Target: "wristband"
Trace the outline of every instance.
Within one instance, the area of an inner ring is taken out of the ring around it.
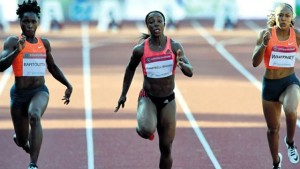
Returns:
[[[262,44],[265,48],[266,47],[268,46],[263,43],[265,42],[262,42]]]

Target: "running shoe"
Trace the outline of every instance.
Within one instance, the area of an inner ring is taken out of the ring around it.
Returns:
[[[136,131],[139,136],[145,139],[149,139],[149,140],[153,141],[155,136],[156,135],[152,134],[148,137],[145,137],[140,134],[142,133],[140,133],[138,128],[136,126]]]
[[[282,161],[282,155],[283,154],[279,153],[278,152],[279,162],[276,164],[273,163],[273,169],[281,169]]]
[[[30,163],[28,167],[28,169],[38,169],[38,166],[36,164],[32,163]]]
[[[26,153],[30,153],[30,145],[28,140],[27,142],[24,146],[20,146],[17,144],[16,135],[15,133],[13,136],[13,139],[16,145],[23,148],[23,149]]]
[[[295,164],[299,162],[299,155],[297,149],[298,148],[294,145],[294,141],[292,144],[293,145],[288,144],[286,140],[287,140],[287,137],[285,137],[284,140],[284,142],[287,148],[289,159],[291,163]]]

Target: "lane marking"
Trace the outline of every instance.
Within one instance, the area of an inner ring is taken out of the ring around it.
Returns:
[[[259,81],[245,68],[225,49],[222,43],[218,43],[216,39],[212,36],[210,35],[208,31],[201,26],[198,22],[193,21],[191,24],[201,37],[202,37],[212,46],[234,67],[236,69],[245,77],[258,89],[261,91],[261,82]]]
[[[211,128],[209,129],[216,128],[214,129],[223,128],[250,128],[248,127],[255,128],[265,128],[265,122],[261,121],[249,121],[245,120],[237,121],[217,121],[199,120],[195,122],[203,128]],[[85,119],[76,119],[69,118],[71,119],[43,119],[43,129],[65,129],[63,130],[72,129],[78,129],[82,130],[86,128],[86,123]],[[136,125],[136,119],[114,119],[110,118],[108,119],[93,119],[93,129],[131,129],[129,130],[135,129]],[[0,130],[13,130],[13,124],[11,123],[11,119],[0,119]],[[176,127],[181,128],[191,128],[191,125],[188,119],[181,120],[177,119],[176,123]]]
[[[235,68],[243,75],[257,88],[261,91],[261,82],[254,77],[256,76],[253,75],[245,68],[224,48],[223,44],[217,43],[217,41],[214,37],[210,35],[208,31],[204,28],[197,22],[193,22],[191,23],[194,28],[202,37],[208,41],[211,46],[215,47],[216,50]]]
[[[83,66],[83,70],[84,94],[85,108],[86,128],[87,151],[88,169],[94,169],[94,155],[93,134],[93,125],[92,110],[91,89],[90,64],[90,52],[89,31],[89,27],[88,23],[83,23],[81,24],[82,34],[82,52]]]
[[[262,28],[254,22],[252,21],[247,21],[245,22],[246,26],[247,26],[252,30],[258,33],[260,29],[261,30],[264,28]],[[299,129],[300,127],[300,120],[297,118],[296,124]],[[296,59],[299,60],[300,60],[300,55],[299,51],[296,55]],[[282,110],[284,113],[283,109],[282,107]]]
[[[252,21],[247,21],[243,23],[247,24],[245,25],[247,26],[252,30],[255,32],[257,32],[257,33],[261,31],[263,29],[254,22]]]
[[[183,97],[179,89],[176,84],[174,91],[175,90],[176,95],[176,99],[177,99],[185,114],[198,138],[207,154],[209,157],[215,168],[216,169],[221,169],[221,167],[212,150],[206,139],[193,115]]]
[[[1,96],[3,92],[5,87],[8,82],[10,78],[12,73],[12,70],[11,65],[9,68],[5,70],[3,76],[1,77],[0,84],[0,94]]]
[[[232,45],[237,45],[249,43],[249,40],[246,38],[231,38],[233,39],[223,40],[218,42],[218,44],[221,44],[225,46]]]
[[[203,134],[198,124],[183,97],[179,89],[175,83],[175,87],[174,91],[176,94],[176,101],[177,99],[186,116],[196,135],[203,147],[210,159],[215,168],[216,169],[221,169],[221,167],[213,152],[210,147]],[[143,27],[141,23],[137,23],[136,26],[140,32],[141,32],[145,31],[145,27],[144,25]]]

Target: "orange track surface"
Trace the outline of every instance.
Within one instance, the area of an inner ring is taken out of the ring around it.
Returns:
[[[196,29],[191,26],[190,21],[181,22],[179,30],[173,32],[168,30],[164,33],[182,44],[188,57],[194,68],[194,75],[191,79],[186,77],[177,69],[176,84],[218,162],[223,169],[239,169],[243,168],[264,169],[271,168],[272,162],[267,142],[265,121],[262,113],[260,91],[228,62],[219,52],[197,33]],[[125,67],[129,60],[133,46],[137,43],[140,31],[131,23],[126,23],[118,33],[102,33],[96,30],[95,25],[90,25],[90,42],[92,47],[90,51],[91,69],[91,95],[93,118],[93,129],[94,159],[95,169],[149,169],[158,168],[159,157],[158,140],[157,133],[154,142],[142,139],[135,133],[136,120],[135,115],[138,91],[142,88],[142,68],[138,68],[127,97],[127,101],[124,109],[120,109],[118,113],[113,112],[120,94]],[[70,104],[66,107],[61,99],[64,93],[65,87],[48,74],[46,78],[46,83],[50,91],[50,101],[42,122],[44,130],[44,138],[38,164],[42,169],[54,168],[77,169],[88,169],[85,118],[84,86],[81,35],[80,25],[66,25],[62,32],[38,33],[50,40],[55,60],[73,85],[74,89]],[[173,169],[211,169],[215,168],[203,146],[197,137],[179,102],[177,100],[177,132],[173,147]],[[244,67],[260,81],[263,74],[263,67],[252,68],[251,57],[256,38],[256,32],[248,28],[242,20],[234,31],[215,32],[212,28],[212,21],[201,21],[202,26],[219,42],[223,42],[226,50]],[[9,91],[13,81],[12,75],[0,96],[0,168],[26,168],[30,158],[21,148],[16,147],[12,139],[13,131],[9,110]],[[299,168],[300,164],[292,165],[288,160],[286,149],[282,140],[285,134],[285,122],[284,113],[282,115],[280,151],[283,155],[283,168]],[[11,33],[1,34],[1,47],[7,36],[19,33],[18,26],[12,26]],[[300,139],[299,128],[296,129],[295,143],[300,147]],[[299,72],[299,60],[298,62],[296,71]],[[263,27],[264,23],[257,23]],[[4,74],[0,73],[0,80]]]

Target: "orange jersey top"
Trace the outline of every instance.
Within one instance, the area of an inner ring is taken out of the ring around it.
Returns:
[[[271,33],[271,38],[269,41],[264,54],[264,63],[266,68],[269,69],[274,69],[285,68],[294,67],[296,54],[298,51],[298,46],[297,44],[295,32],[293,28],[290,28],[290,35],[288,39],[284,41],[280,41],[278,40],[275,27],[273,27]]]
[[[146,76],[149,78],[162,78],[170,76],[174,74],[175,73],[176,63],[176,59],[175,55],[172,50],[171,45],[170,38],[167,37],[167,41],[165,49],[161,51],[152,51],[150,48],[149,43],[149,39],[146,39],[144,43],[144,53],[141,59],[142,67],[144,76]]]
[[[40,38],[37,38],[38,42],[33,44],[26,41],[25,42],[25,46],[21,52],[17,55],[12,64],[13,70],[15,76],[43,76],[45,75],[46,67],[46,50],[42,41]],[[21,36],[18,37],[21,38]]]

